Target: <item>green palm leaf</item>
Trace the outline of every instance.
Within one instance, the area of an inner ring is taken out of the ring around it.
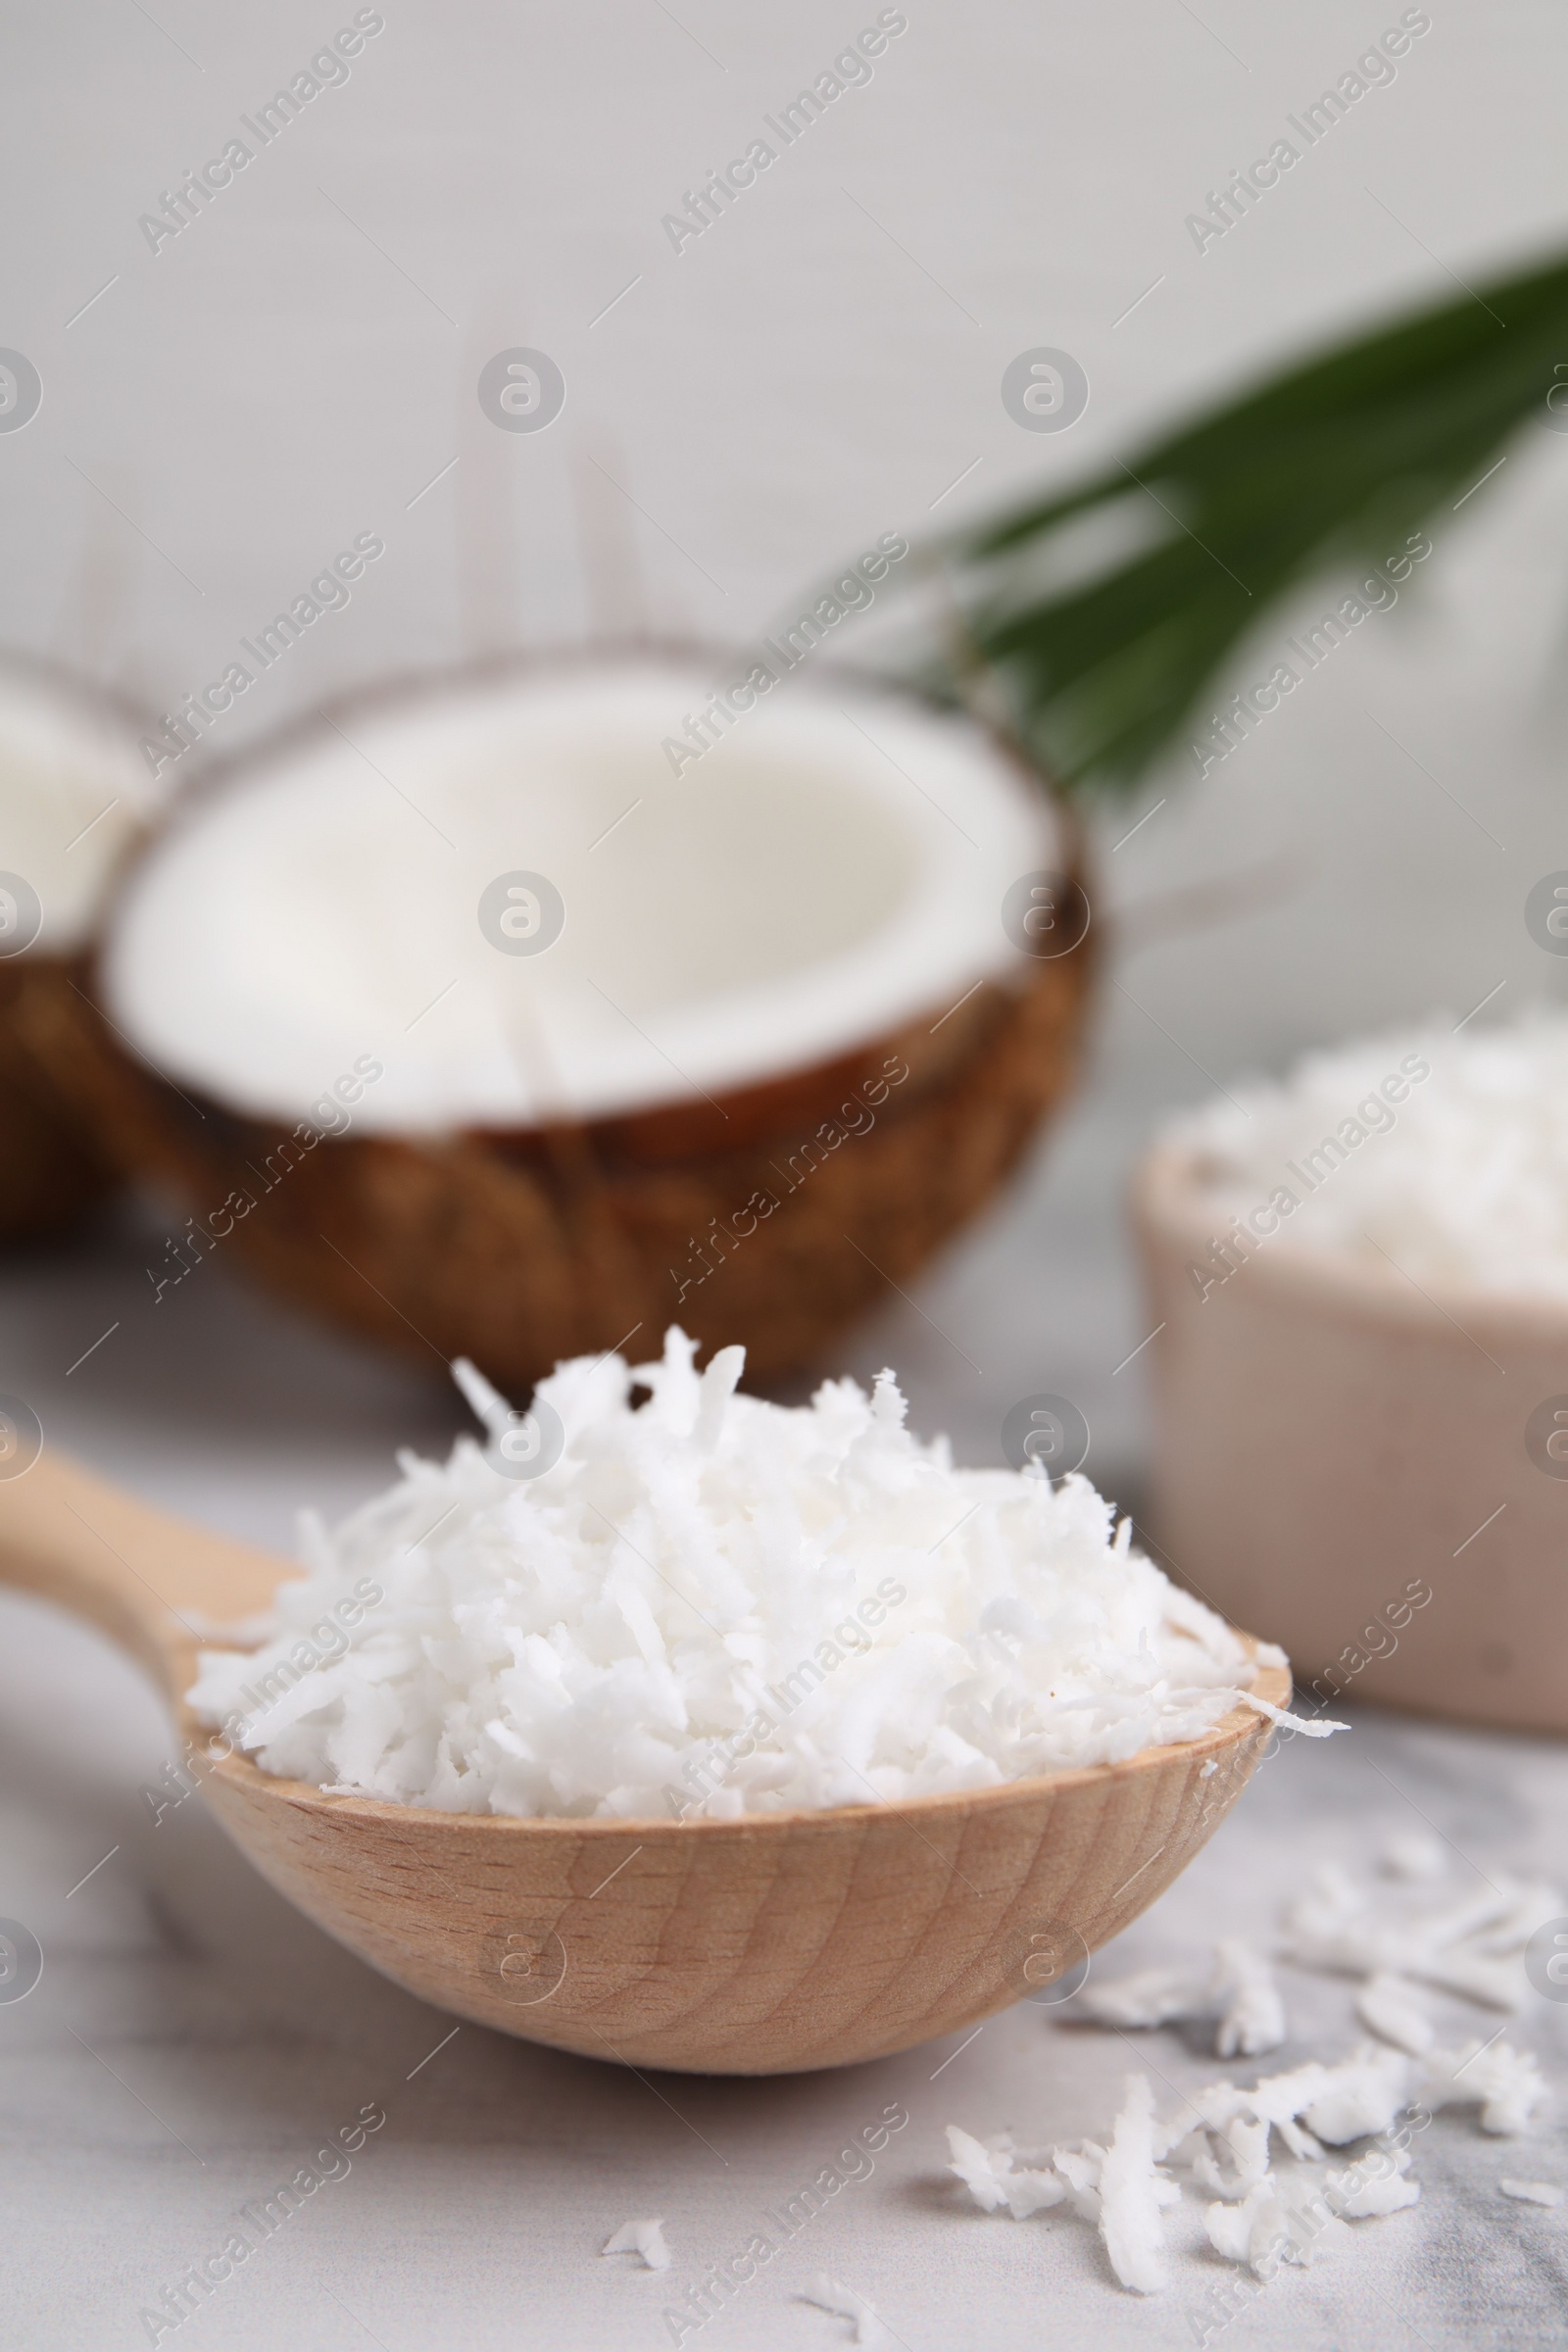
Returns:
[[[926,668],[922,682],[951,700],[964,699],[963,668],[984,666],[1003,693],[1012,729],[1038,769],[1069,790],[1129,786],[1212,706],[1213,686],[1238,644],[1285,595],[1329,566],[1373,564],[1398,548],[1406,534],[1473,488],[1531,411],[1544,420],[1557,366],[1568,403],[1568,257],[1338,346],[1288,370],[1060,496],[1037,501],[951,536],[936,551],[957,610],[962,655]],[[1138,532],[1138,544],[1075,582],[1063,572],[1094,532]]]

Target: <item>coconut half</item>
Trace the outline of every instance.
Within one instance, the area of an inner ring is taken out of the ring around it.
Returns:
[[[1085,955],[1041,957],[1004,924],[1004,902],[1019,878],[1062,864],[1056,817],[1004,749],[976,724],[859,682],[792,681],[740,711],[719,705],[697,659],[645,656],[454,677],[345,708],[246,761],[222,788],[185,806],[132,869],[107,927],[97,985],[108,1022],[89,1050],[145,1164],[184,1184],[205,1248],[232,1244],[298,1298],[400,1344],[469,1355],[511,1385],[679,1311],[698,1336],[744,1340],[762,1373],[802,1362],[885,1284],[907,1273],[992,1189],[1063,1078]]]
[[[150,821],[158,793],[140,753],[136,715],[66,673],[13,657],[0,660],[0,1240],[45,1234],[71,1222],[112,1186],[115,1171],[88,1118],[59,1086],[51,1039],[71,1001],[113,877]]]

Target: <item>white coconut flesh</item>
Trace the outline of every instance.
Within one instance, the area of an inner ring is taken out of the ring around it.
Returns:
[[[130,722],[50,674],[0,664],[0,873],[20,875],[36,896],[41,913],[34,952],[70,956],[86,945],[98,917],[110,876],[135,836],[147,822],[159,797]]]
[[[110,1017],[148,1062],[182,1086],[259,1119],[304,1119],[333,1081],[368,1055],[384,1068],[354,1107],[358,1132],[415,1136],[611,1117],[733,1092],[824,1064],[926,1015],[932,1024],[985,979],[1018,986],[1031,967],[1003,928],[1003,898],[1018,876],[1053,865],[1052,814],[982,730],[879,690],[781,684],[694,760],[665,749],[708,703],[712,682],[696,668],[646,661],[446,686],[366,707],[257,763],[208,803],[191,806],[135,869],[109,927],[102,976]],[[480,897],[500,876],[542,873],[561,895],[565,924],[543,953],[501,953],[479,923]]]

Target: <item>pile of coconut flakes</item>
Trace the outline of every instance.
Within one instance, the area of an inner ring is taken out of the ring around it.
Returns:
[[[1131,1530],[1083,1477],[954,1468],[947,1441],[914,1438],[891,1372],[867,1395],[850,1379],[825,1382],[807,1407],[787,1408],[736,1393],[745,1351],[728,1347],[699,1373],[692,1342],[672,1329],[660,1361],[633,1367],[616,1355],[567,1362],[540,1385],[523,1444],[507,1450],[521,1422],[469,1365],[454,1367],[492,1443],[460,1439],[445,1464],[400,1454],[400,1481],[334,1531],[305,1521],[306,1578],[284,1587],[261,1648],[205,1651],[190,1704],[270,1772],[344,1792],[466,1814],[679,1817],[889,1802],[986,1787],[1200,1738],[1240,1702],[1278,1715],[1250,1689],[1258,1664],[1285,1662],[1277,1649],[1250,1653],[1219,1617],[1131,1548]]]

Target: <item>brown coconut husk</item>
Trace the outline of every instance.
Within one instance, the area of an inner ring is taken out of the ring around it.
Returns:
[[[75,994],[86,980],[87,954],[52,955],[32,949],[0,963],[0,1246],[54,1238],[71,1230],[121,1187],[125,1177],[112,1133],[102,1132],[95,1102],[62,1075],[62,1042],[76,1025]],[[0,651],[0,681],[11,675],[81,702],[133,735],[144,732],[149,719],[132,700],[44,657]]]
[[[93,1102],[140,1168],[173,1186],[194,1211],[189,1248],[233,1256],[307,1309],[408,1353],[471,1357],[498,1385],[518,1394],[564,1357],[612,1349],[640,1332],[647,1348],[676,1319],[705,1347],[744,1343],[751,1377],[768,1380],[817,1363],[843,1329],[916,1271],[998,1189],[1073,1074],[1091,956],[1089,935],[1071,953],[1028,966],[1019,993],[988,982],[966,1001],[825,1065],[725,1098],[570,1128],[419,1141],[284,1130],[185,1096],[132,1057],[85,999],[61,1007],[53,1044],[80,1100]]]
[[[74,1025],[74,997],[82,973],[76,960],[29,954],[0,964],[0,1245],[46,1239],[71,1229],[113,1192],[121,1178],[89,1109],[60,1083],[58,1067],[47,1041]]]

